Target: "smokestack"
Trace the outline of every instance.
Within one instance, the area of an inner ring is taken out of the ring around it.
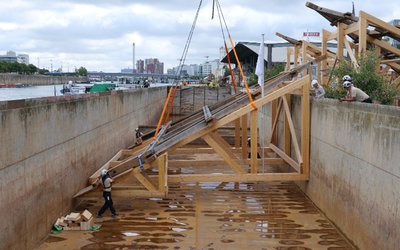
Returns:
[[[132,56],[134,57],[132,57],[133,63],[133,73],[135,73],[135,67],[136,69],[135,64],[135,43],[133,43],[133,52]]]

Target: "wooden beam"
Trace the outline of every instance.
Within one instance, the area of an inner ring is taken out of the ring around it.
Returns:
[[[154,185],[145,177],[143,175],[141,172],[139,172],[135,174],[135,178],[149,191],[158,191]]]
[[[203,139],[215,150],[217,154],[223,158],[228,165],[237,172],[240,173],[244,173],[245,171],[238,163],[238,162],[234,160],[237,159],[229,149],[228,149],[218,141],[214,138],[215,134],[207,134],[203,136]]]
[[[328,37],[330,33],[330,32],[324,29],[322,31],[322,55],[325,56],[327,55]],[[321,80],[322,85],[326,85],[328,81],[327,66],[327,59],[326,59],[321,62],[322,64],[321,71],[322,69],[322,82]]]
[[[279,101],[278,106],[279,107],[275,108],[275,112],[270,112],[275,115],[271,117],[274,119],[270,120],[273,122],[271,130],[271,135],[270,142],[274,144],[277,144],[278,137],[277,136],[277,126],[279,122],[279,117],[281,110],[282,106],[282,102],[280,98]],[[276,99],[275,102],[276,104]]]
[[[367,41],[374,44],[379,46],[384,49],[390,52],[391,52],[397,56],[400,56],[400,49],[397,48],[390,45],[388,42],[377,39],[374,38],[368,35],[367,36]]]
[[[212,175],[206,174],[170,175],[168,177],[168,182],[171,183],[194,182],[245,182],[268,181],[304,181],[308,180],[308,177],[304,175],[296,173],[261,173],[257,174],[216,174]]]
[[[248,127],[247,125],[248,121],[247,117],[247,113],[246,113],[241,116],[242,129],[242,159],[247,159],[248,155],[248,141],[247,143],[248,135]]]
[[[251,173],[257,173],[258,171],[258,163],[257,159],[258,153],[258,135],[257,131],[258,125],[258,121],[257,117],[258,111],[253,109],[250,113],[250,126],[251,146]]]
[[[344,28],[345,28],[343,23],[338,23],[337,43],[337,57],[340,62],[343,58],[344,41],[345,37]]]
[[[159,191],[162,192],[168,192],[168,154],[166,153],[164,153],[157,158],[158,172],[158,183]]]
[[[345,37],[344,39],[344,44],[348,53],[349,57],[350,57],[353,65],[357,72],[358,72],[359,66],[352,49],[349,42]]]
[[[287,155],[291,155],[291,140],[290,127],[290,123],[289,125],[290,120],[286,117],[285,119],[284,130],[284,151]],[[291,103],[291,95],[288,94],[284,96],[281,98],[288,103]],[[290,115],[290,106],[288,105],[287,104],[289,112],[288,112]],[[297,140],[297,138],[294,138],[294,140]]]
[[[309,169],[310,135],[310,104],[309,89],[310,85],[309,84],[307,85],[303,85],[303,96],[301,100],[301,112],[302,116],[301,123],[301,143],[302,163],[302,173],[309,177]],[[309,76],[309,81],[311,81],[311,73]]]
[[[241,138],[240,133],[240,118],[239,118],[235,120],[235,147],[239,148],[240,146],[240,142]]]
[[[290,112],[290,109],[288,104],[286,98],[282,97],[283,102],[283,106],[285,111],[286,119],[287,120],[291,135],[293,139],[293,148],[294,146],[296,156],[299,163],[300,165],[302,162],[302,158],[297,140],[297,136],[294,128],[293,123]],[[285,152],[286,155],[291,155],[289,154],[288,154]]]
[[[278,155],[288,164],[292,167],[300,174],[301,171],[300,166],[298,163],[289,156],[285,154],[285,152],[273,144],[271,142],[270,146],[274,152]]]
[[[379,27],[385,30],[398,36],[400,36],[400,29],[394,26],[379,19],[363,11],[360,11],[360,15],[359,13],[360,18],[363,18],[367,20],[367,22]]]
[[[194,166],[192,167],[201,166],[209,166],[222,165],[226,165],[226,161],[222,160],[168,160],[168,166],[171,167],[181,167]],[[265,158],[263,163],[270,165],[278,165],[286,163],[280,158]],[[251,160],[249,159],[238,159],[237,162],[241,165],[247,165],[251,164]],[[257,159],[258,164],[262,163],[262,159]]]
[[[360,16],[360,18],[358,22],[359,26],[358,33],[359,31],[358,37],[359,35],[359,53],[362,53],[366,52],[367,48],[367,28],[368,26],[367,21],[365,17]]]
[[[346,27],[344,32],[345,34],[346,35],[354,33],[358,33],[359,27],[359,26],[358,22],[354,22],[356,23],[353,23],[349,25],[346,26],[348,27]]]

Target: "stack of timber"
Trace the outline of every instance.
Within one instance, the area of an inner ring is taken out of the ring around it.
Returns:
[[[63,230],[67,231],[68,230],[90,230],[91,228],[94,224],[94,219],[92,214],[87,210],[83,211],[85,212],[79,213],[75,213],[73,212],[65,216],[59,217],[55,223],[56,227],[57,226]]]

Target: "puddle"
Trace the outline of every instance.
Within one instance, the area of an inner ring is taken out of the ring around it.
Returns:
[[[91,232],[60,233],[62,237],[51,236],[38,250],[57,249],[66,249],[66,245],[73,249],[91,250],[96,249],[235,249],[241,250],[246,249],[304,250],[313,249],[355,249],[319,211],[299,189],[295,184],[290,182],[272,183],[253,183],[214,182],[210,183],[175,183],[169,186],[169,194],[167,198],[135,198],[128,196],[113,197],[115,207],[120,214],[119,220],[103,220],[95,219],[95,223],[102,226],[99,231]],[[83,210],[87,208],[92,212],[96,212],[102,204],[101,198],[95,202],[92,197],[79,203],[79,208]]]

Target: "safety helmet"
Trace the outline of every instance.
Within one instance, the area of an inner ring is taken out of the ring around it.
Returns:
[[[107,169],[103,169],[101,172],[102,177],[103,176],[107,175],[108,171]]]
[[[346,76],[343,76],[342,80],[343,82],[348,81],[350,81],[351,83],[352,79],[349,75],[344,75]]]
[[[135,128],[135,131],[138,132],[139,130],[139,128]]]
[[[313,79],[311,83],[313,87],[315,85],[318,84],[318,82],[315,78],[314,81]]]
[[[344,81],[343,86],[345,88],[352,86],[352,83],[349,81]]]

